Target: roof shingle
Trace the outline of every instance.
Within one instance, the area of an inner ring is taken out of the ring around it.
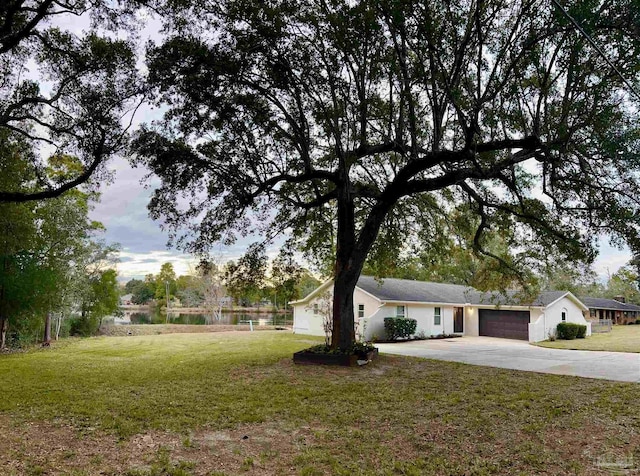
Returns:
[[[531,302],[524,302],[516,291],[498,292],[481,292],[469,286],[391,278],[386,278],[378,280],[370,276],[360,276],[358,283],[358,287],[382,301],[441,303],[462,304],[516,306],[537,306],[544,307],[565,295],[567,291],[555,291],[543,292]]]
[[[580,300],[588,307],[594,309],[619,310],[624,311],[640,311],[640,306],[628,303],[623,303],[619,301],[612,299],[602,298],[584,297],[580,297]]]

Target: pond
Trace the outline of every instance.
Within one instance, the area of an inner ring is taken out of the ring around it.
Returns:
[[[224,325],[248,324],[250,320],[255,325],[270,325],[283,326],[292,324],[292,314],[262,313],[223,312],[221,317],[217,320],[211,315],[188,313],[178,313],[170,312],[167,320],[167,315],[156,310],[155,312],[146,312],[137,310],[135,311],[124,311],[124,315],[113,317],[113,323],[117,325],[140,324],[168,324],[213,325],[217,324]]]

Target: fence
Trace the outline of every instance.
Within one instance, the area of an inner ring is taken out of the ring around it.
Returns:
[[[611,332],[612,328],[612,319],[603,319],[591,321],[591,329],[592,333],[602,333]]]
[[[274,315],[269,317],[259,318],[253,317],[249,319],[239,319],[237,322],[238,325],[245,325],[249,324],[252,326],[276,326],[293,327],[293,321],[292,316],[288,315]]]

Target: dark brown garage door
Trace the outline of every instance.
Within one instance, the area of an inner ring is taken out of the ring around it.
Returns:
[[[528,340],[528,326],[531,314],[527,311],[515,311],[501,310],[481,309],[479,312],[479,335],[524,340]]]

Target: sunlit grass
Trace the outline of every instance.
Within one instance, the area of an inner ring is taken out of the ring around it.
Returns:
[[[288,382],[276,380],[265,381],[242,377],[247,370],[270,365],[310,344],[289,334],[284,335],[273,332],[255,333],[220,333],[98,338],[77,341],[60,349],[0,357],[0,388],[8,389],[0,400],[0,412],[10,412],[30,418],[68,417],[78,424],[95,425],[114,430],[123,437],[151,428],[179,430],[195,425],[209,424],[226,426],[242,422],[259,421],[278,411],[262,399],[265,392],[276,391]]]
[[[542,347],[579,350],[605,351],[620,352],[632,352],[636,353],[640,352],[640,325],[618,325],[613,327],[611,332],[607,333],[595,333],[591,336],[584,339],[564,340],[557,340],[553,342],[546,341],[535,344]]]

